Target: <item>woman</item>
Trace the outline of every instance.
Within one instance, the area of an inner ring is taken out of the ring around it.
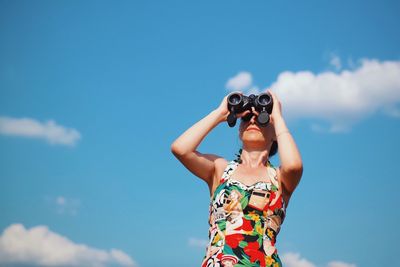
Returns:
[[[237,115],[241,120],[239,128],[239,136],[242,142],[242,148],[236,160],[228,160],[213,154],[202,154],[196,150],[200,143],[209,132],[220,123],[225,122],[229,113],[226,95],[218,108],[214,110],[187,130],[171,144],[171,151],[185,167],[208,184],[210,194],[209,241],[201,267],[251,266],[272,267],[282,266],[275,244],[277,235],[285,216],[290,197],[300,181],[303,170],[301,157],[295,142],[286,125],[281,112],[281,104],[274,93],[269,91],[273,99],[273,109],[270,116],[270,123],[265,127],[260,127],[256,121],[257,111],[253,108]],[[270,163],[269,158],[278,151],[281,165],[277,168]]]

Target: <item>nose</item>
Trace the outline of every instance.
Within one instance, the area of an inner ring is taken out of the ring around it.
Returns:
[[[253,115],[250,120],[251,125],[252,124],[255,124],[256,122],[256,116],[253,112]]]

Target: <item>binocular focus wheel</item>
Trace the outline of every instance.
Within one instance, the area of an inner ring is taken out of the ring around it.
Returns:
[[[269,123],[270,119],[269,114],[265,111],[264,111],[260,113],[257,118],[258,123],[262,126],[266,126]]]

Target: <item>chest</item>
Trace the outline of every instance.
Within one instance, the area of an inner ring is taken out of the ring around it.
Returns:
[[[230,175],[231,179],[233,179],[247,185],[251,185],[257,182],[270,182],[274,175],[271,171],[269,167],[255,168],[242,168],[241,166],[237,166],[232,172]]]

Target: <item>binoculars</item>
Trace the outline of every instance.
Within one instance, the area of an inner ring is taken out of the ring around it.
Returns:
[[[252,112],[252,106],[259,114],[257,117],[257,121],[259,125],[263,127],[267,126],[270,120],[269,114],[271,114],[273,106],[273,101],[272,96],[268,93],[262,93],[258,95],[251,94],[248,96],[243,95],[239,93],[234,92],[229,94],[227,98],[229,114],[227,118],[228,125],[231,127],[235,126],[237,119],[236,114],[249,110],[251,113],[243,117],[244,120],[250,120],[253,115]]]

